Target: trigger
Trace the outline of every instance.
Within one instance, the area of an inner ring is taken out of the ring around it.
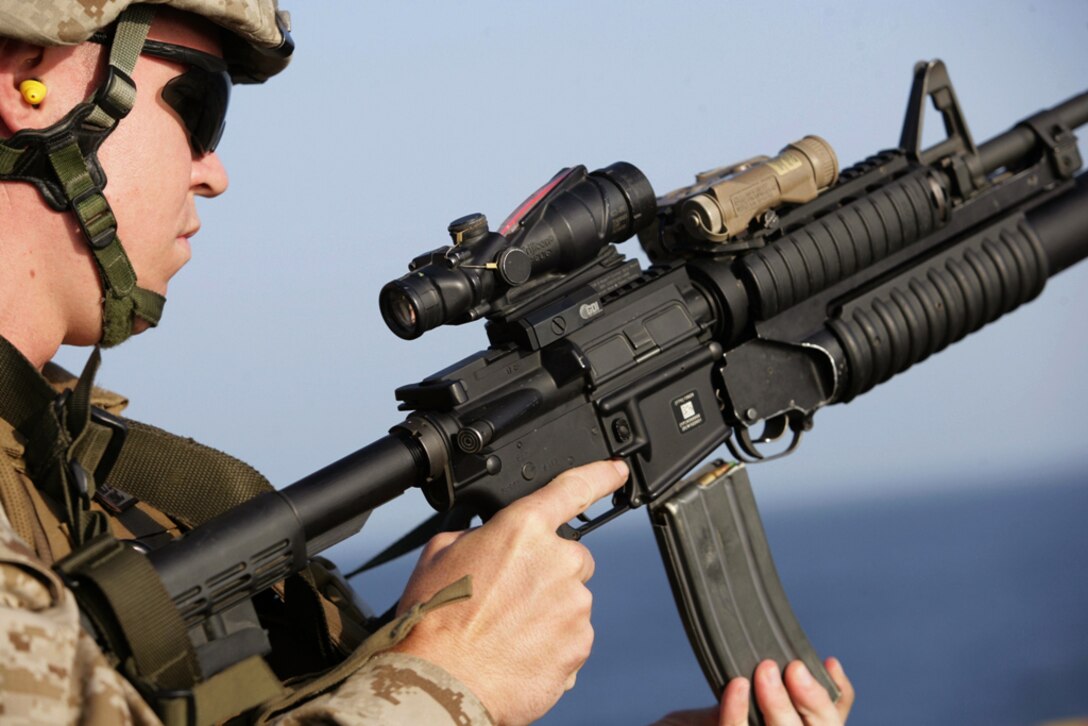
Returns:
[[[582,534],[580,530],[573,527],[568,524],[564,523],[557,528],[557,533],[561,538],[573,541],[577,541],[580,540]]]

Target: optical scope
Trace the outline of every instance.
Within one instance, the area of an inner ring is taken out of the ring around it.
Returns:
[[[453,244],[425,254],[410,262],[408,274],[383,286],[379,297],[380,311],[389,329],[403,339],[413,339],[442,324],[463,324],[487,315],[514,289],[524,290],[591,261],[607,245],[625,240],[647,224],[657,212],[657,202],[649,181],[635,166],[621,161],[588,174],[584,165],[562,170],[526,200],[510,215],[497,232],[490,231],[483,214],[472,214],[455,220],[448,226]]]

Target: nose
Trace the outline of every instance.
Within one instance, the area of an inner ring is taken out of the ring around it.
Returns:
[[[192,166],[191,181],[191,187],[196,195],[211,198],[221,194],[228,188],[229,180],[225,167],[217,153],[211,152],[201,155],[194,155]]]

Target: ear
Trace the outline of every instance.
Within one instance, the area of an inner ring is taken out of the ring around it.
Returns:
[[[26,128],[45,128],[61,118],[76,105],[85,99],[92,80],[93,70],[88,74],[88,63],[79,56],[87,54],[79,47],[43,47],[8,38],[0,47],[0,132],[7,136]],[[30,104],[23,96],[19,86],[26,80],[37,80],[45,85],[47,92],[43,101],[37,106]]]

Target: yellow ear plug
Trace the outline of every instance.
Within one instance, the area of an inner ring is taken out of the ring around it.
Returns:
[[[42,103],[47,93],[47,89],[44,83],[34,79],[28,79],[20,82],[19,89],[25,101],[30,105],[37,106]]]

